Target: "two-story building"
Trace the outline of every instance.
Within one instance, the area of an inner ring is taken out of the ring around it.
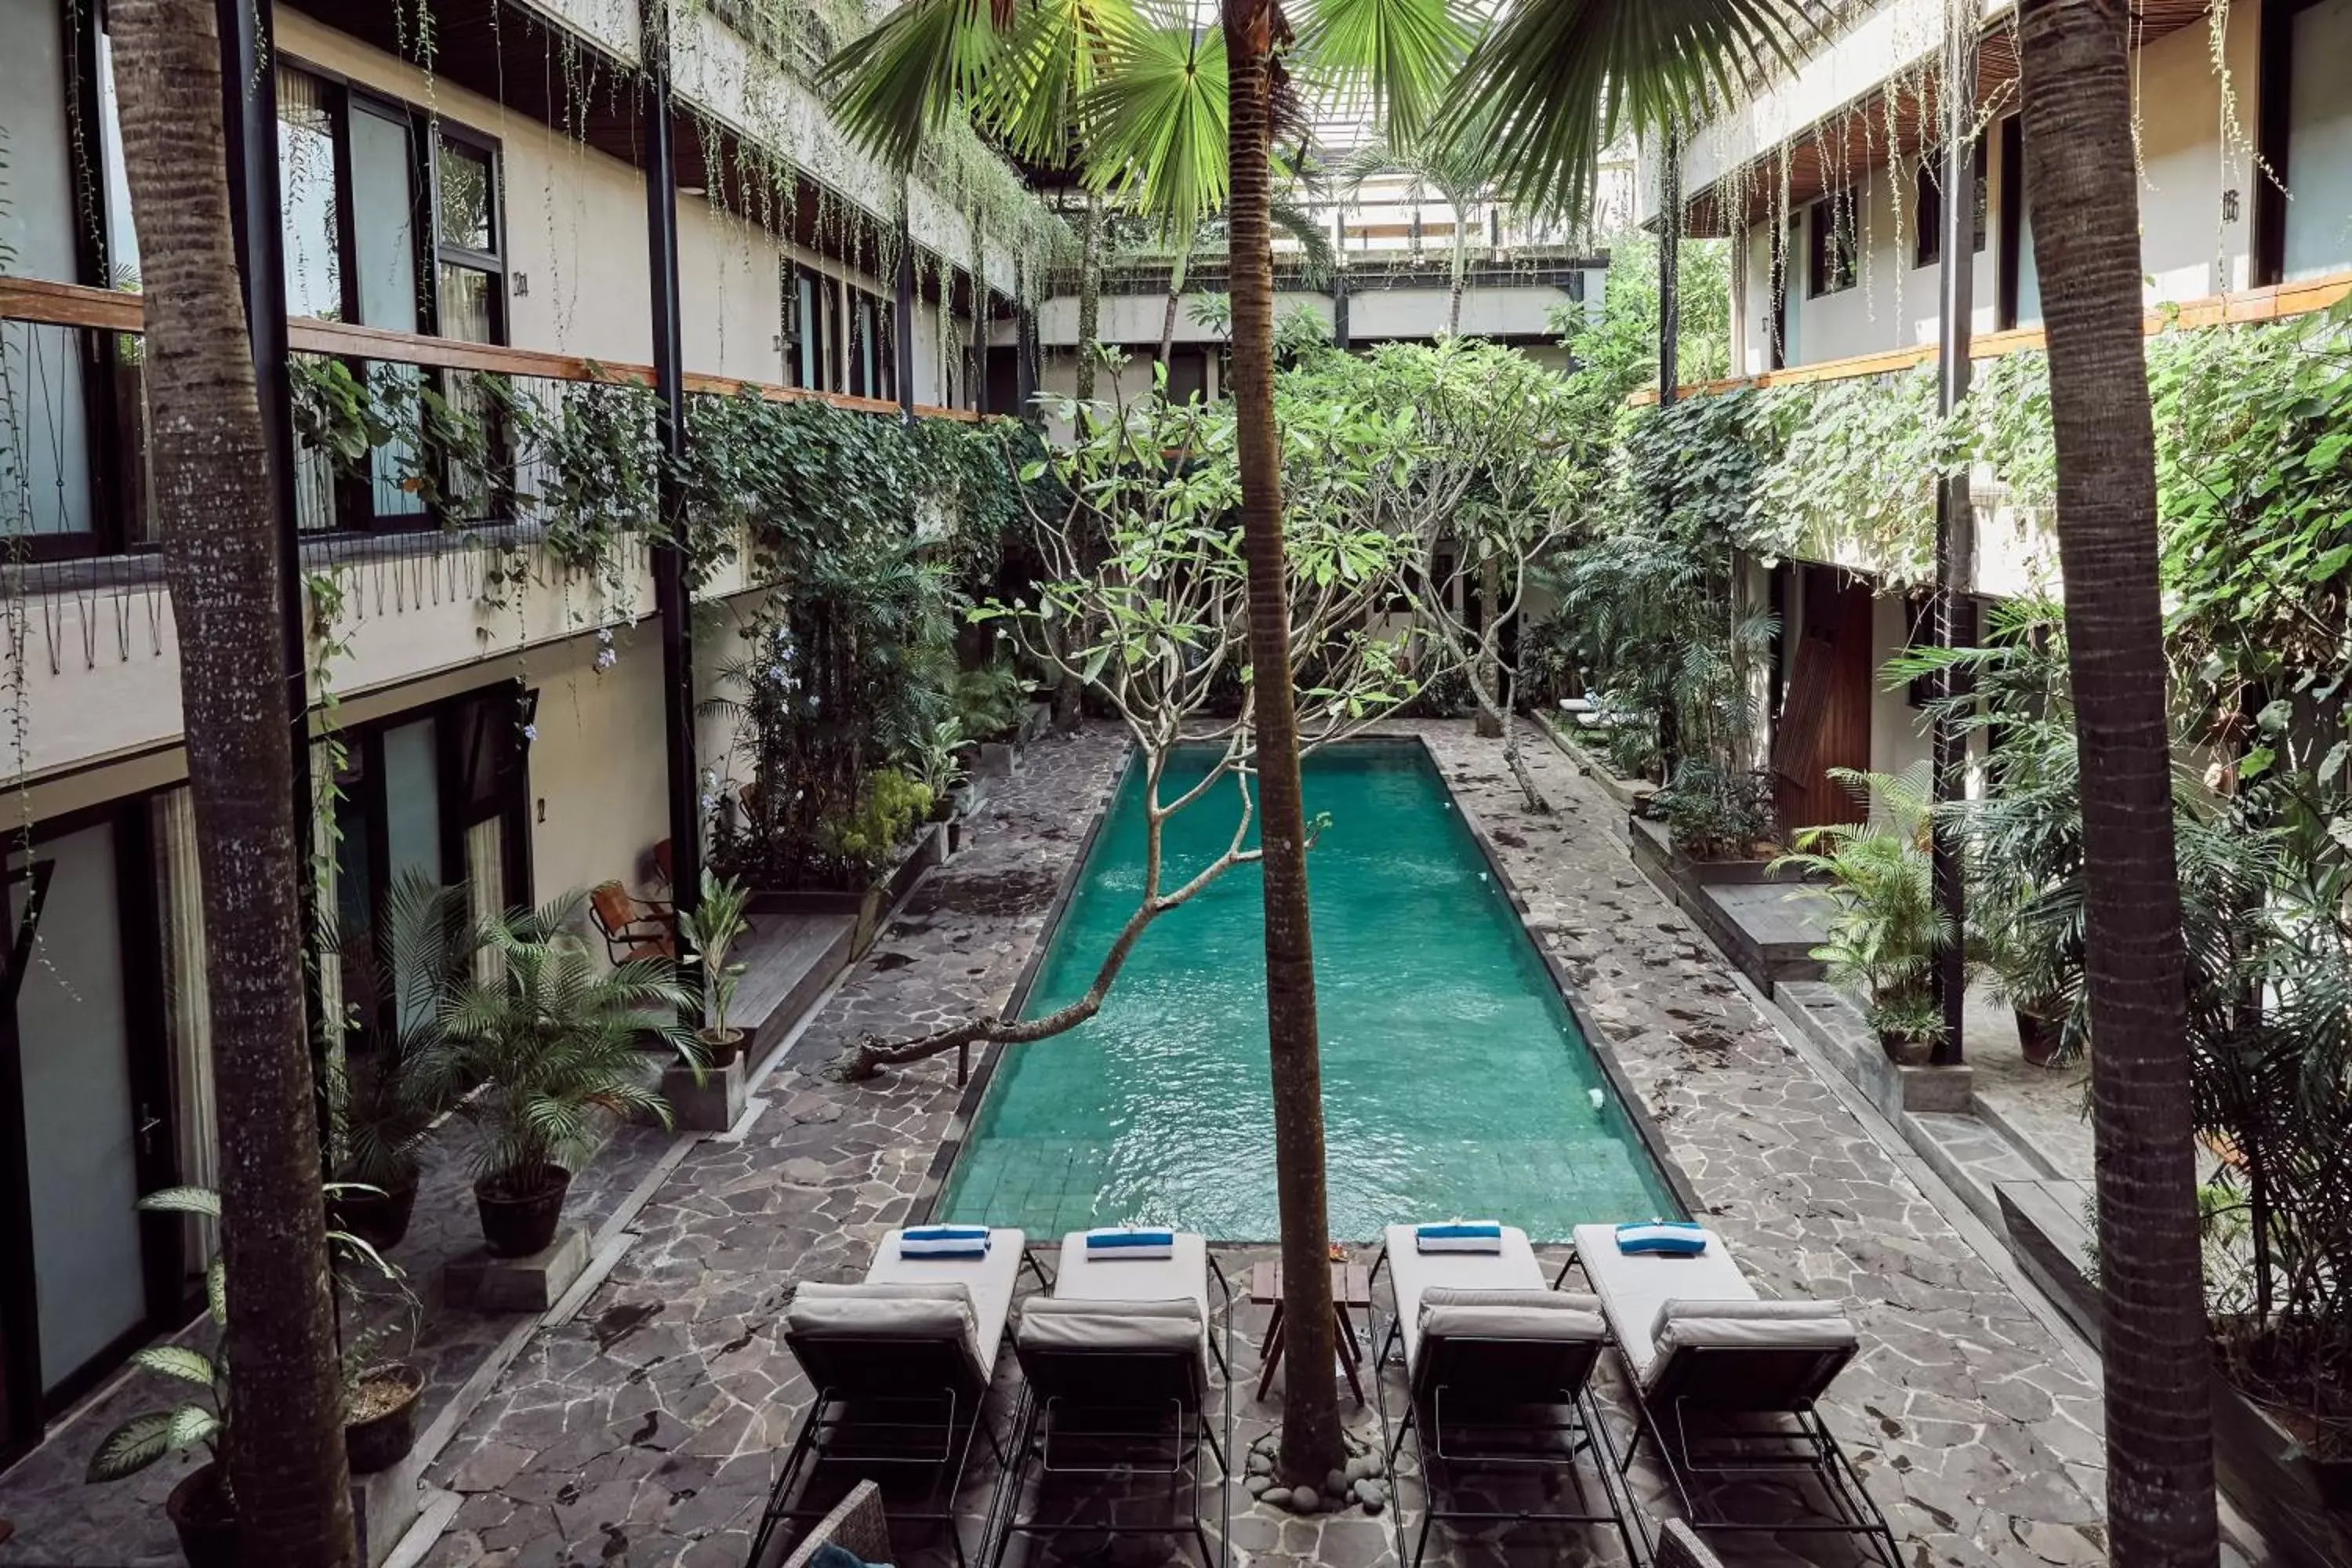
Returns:
[[[2025,192],[2015,5],[2009,0],[1983,0],[1971,103],[1974,222],[1964,237],[1942,232],[1938,94],[1948,6],[1941,0],[1883,0],[1856,13],[1803,58],[1682,140],[1683,232],[1730,245],[1731,365],[1746,384],[1797,384],[1898,373],[1933,359],[1943,333],[1937,278],[1948,247],[1968,247],[1975,357],[2039,345],[2041,291]],[[2147,302],[2156,321],[2255,320],[2326,303],[2352,267],[2352,0],[2148,0],[2132,7],[2132,63]],[[1832,765],[1897,772],[1928,755],[1916,694],[1876,679],[1883,660],[1913,640],[1922,601],[1916,584],[1892,585],[1865,557],[1833,546],[1812,556],[1745,564],[1747,595],[1782,620],[1771,718],[1797,707],[1809,715],[1804,780],[1789,781],[1814,821],[1839,819],[1851,805],[1824,772]],[[1975,576],[1960,586],[1981,601],[2058,586],[2048,521],[2006,516],[1997,486],[1978,487]],[[1643,222],[1661,221],[1659,147],[1650,147],[1641,186]],[[1929,508],[1915,521],[1924,538],[1934,527]],[[1798,690],[1817,678],[1834,689]]]
[[[1020,309],[1015,284],[1059,227],[1009,167],[970,138],[950,138],[905,179],[872,163],[836,131],[811,79],[831,44],[814,20],[782,37],[763,8],[713,0],[444,0],[416,8],[359,0],[237,5],[262,30],[261,66],[230,89],[274,104],[277,221],[288,337],[303,363],[341,363],[368,386],[435,390],[464,412],[467,374],[493,372],[540,392],[651,374],[659,267],[649,241],[650,201],[675,203],[677,308],[688,391],[825,396],[880,417],[973,418],[984,395],[988,323]],[[178,636],[144,489],[137,227],[124,176],[106,5],[90,0],[0,0],[0,539],[5,539],[6,860],[15,952],[0,1009],[0,1463],[146,1339],[187,1320],[203,1265],[179,1225],[134,1211],[140,1193],[215,1173],[200,900],[180,713]],[[396,430],[348,475],[306,441],[291,454],[321,730],[331,686],[335,746],[314,747],[324,900],[351,940],[393,879],[412,868],[467,888],[478,910],[616,879],[645,887],[673,816],[661,657],[643,531],[587,570],[492,496],[416,473],[414,438]],[[698,588],[697,687],[705,695],[761,588],[736,561]],[[691,742],[699,766],[719,767],[732,734],[707,717]],[[667,26],[667,93],[654,91],[646,39]]]

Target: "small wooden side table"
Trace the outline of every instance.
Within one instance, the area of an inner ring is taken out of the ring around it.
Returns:
[[[1372,1332],[1370,1272],[1366,1267],[1338,1262],[1330,1265],[1335,1335],[1340,1364],[1359,1405],[1365,1404],[1360,1375],[1360,1353],[1349,1312],[1354,1307],[1364,1310],[1367,1337]],[[1249,1298],[1254,1304],[1271,1304],[1273,1309],[1260,1350],[1262,1369],[1256,1397],[1265,1400],[1286,1348],[1281,1266],[1276,1260],[1255,1264],[1251,1274]]]

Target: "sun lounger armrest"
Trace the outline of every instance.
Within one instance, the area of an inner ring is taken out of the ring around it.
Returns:
[[[876,1482],[860,1481],[842,1502],[811,1531],[780,1568],[804,1568],[824,1545],[837,1545],[868,1564],[895,1563],[882,1499]]]

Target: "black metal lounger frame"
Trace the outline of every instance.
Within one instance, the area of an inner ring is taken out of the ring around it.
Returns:
[[[1393,1464],[1410,1433],[1421,1456],[1424,1497],[1423,1519],[1409,1559],[1405,1557],[1401,1495],[1394,1501],[1399,1558],[1419,1568],[1433,1526],[1440,1521],[1459,1524],[1526,1523],[1614,1528],[1631,1561],[1641,1562],[1622,1490],[1623,1468],[1589,1384],[1603,1342],[1456,1337],[1424,1349],[1418,1366],[1408,1366],[1408,1406],[1391,1436],[1379,1369],[1403,1348],[1402,1311],[1394,1311],[1374,1363],[1375,1400],[1383,1431],[1383,1454],[1395,1496]],[[1460,1476],[1555,1468],[1567,1473],[1580,1507],[1561,1511],[1449,1508],[1441,1500]],[[1542,1397],[1517,1395],[1488,1403],[1473,1396],[1456,1403],[1495,1420],[1449,1423],[1444,1405],[1458,1376],[1462,1386],[1536,1390]],[[1578,1460],[1589,1455],[1604,1507],[1597,1512],[1588,1502],[1586,1477]],[[1568,1412],[1561,1420],[1498,1419],[1539,1410]],[[1479,1447],[1479,1439],[1513,1437],[1524,1439],[1519,1446]],[[1375,1280],[1389,1260],[1384,1244],[1369,1274]]]
[[[1203,1568],[1223,1568],[1229,1530],[1234,1392],[1230,1358],[1218,1341],[1232,1336],[1233,1297],[1222,1268],[1212,1253],[1207,1263],[1223,1301],[1222,1323],[1209,1323],[1208,1349],[1223,1384],[1222,1445],[1205,1419],[1198,1355],[1188,1350],[1019,1350],[1024,1381],[1012,1444],[990,1511],[992,1543],[983,1561],[992,1568],[1001,1561],[1013,1536],[1145,1533],[1192,1539],[1202,1552]],[[1135,1526],[1047,1520],[1040,1517],[1045,1491],[1055,1477],[1114,1474],[1168,1478],[1168,1523],[1139,1531]],[[1200,1455],[1205,1447],[1220,1469],[1219,1538],[1213,1550],[1198,1499],[1206,1483]],[[1024,1519],[1020,1511],[1034,1463],[1040,1509]],[[1066,1446],[1101,1450],[1099,1461],[1054,1453],[1057,1436]],[[1194,1499],[1189,1510],[1183,1501],[1188,1489]]]
[[[1885,1568],[1903,1568],[1898,1543],[1885,1516],[1815,1406],[1814,1400],[1853,1357],[1853,1350],[1724,1352],[1748,1358],[1780,1356],[1785,1363],[1777,1384],[1811,1390],[1806,1397],[1765,1407],[1721,1396],[1721,1389],[1696,1386],[1686,1375],[1646,1391],[1622,1342],[1617,1346],[1628,1384],[1635,1390],[1636,1433],[1622,1461],[1628,1471],[1647,1441],[1666,1468],[1687,1523],[1701,1531],[1727,1534],[1849,1535]],[[1713,1506],[1710,1483],[1810,1477],[1827,1506],[1812,1518],[1749,1519],[1736,1517]],[[1581,1264],[1573,1252],[1560,1277]]]
[[[984,1415],[991,1384],[976,1376],[969,1349],[960,1339],[786,1333],[785,1342],[815,1389],[768,1500],[747,1563],[756,1568],[775,1531],[825,1516],[834,1499],[803,1503],[809,1486],[828,1468],[844,1471],[849,1483],[870,1479],[883,1488],[891,1522],[930,1526],[945,1531],[959,1563],[970,1568],[954,1512],[975,1437],[983,1432],[1001,1466],[1006,1450]],[[911,1501],[889,1494],[892,1481],[927,1470],[930,1480]],[[1024,1250],[1022,1262],[1044,1286],[1049,1282],[1034,1255]]]

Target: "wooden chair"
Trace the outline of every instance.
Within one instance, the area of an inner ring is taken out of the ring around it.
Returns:
[[[635,899],[617,879],[596,886],[589,895],[590,914],[607,946],[608,957],[614,964],[635,960],[657,959],[674,961],[677,956],[675,917],[668,904]]]

